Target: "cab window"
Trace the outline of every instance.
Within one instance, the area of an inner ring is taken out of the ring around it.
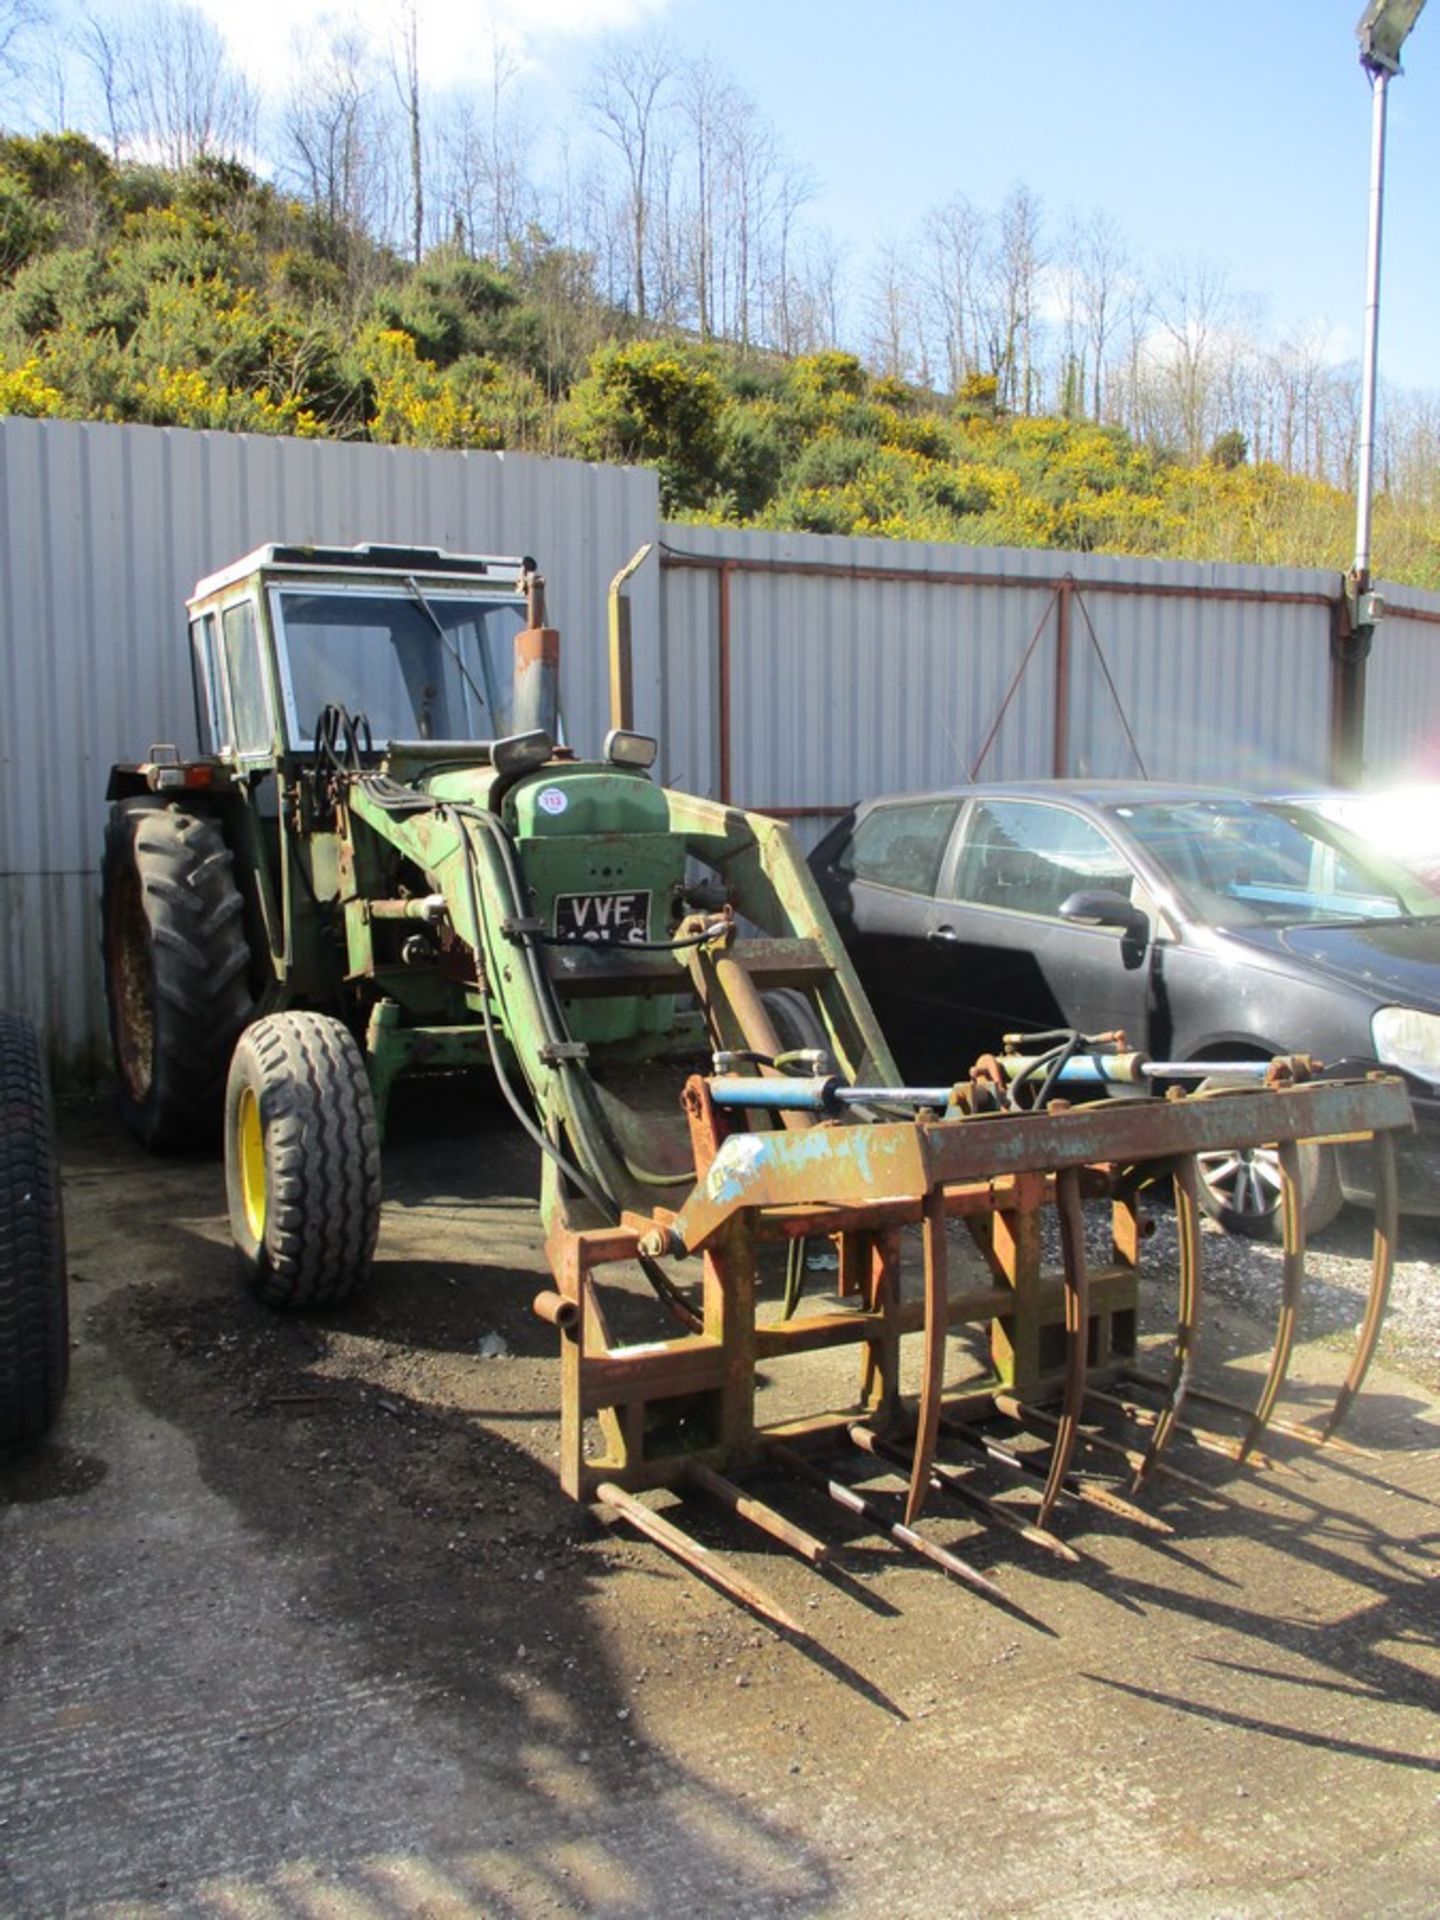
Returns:
[[[230,745],[230,734],[224,701],[223,676],[220,669],[216,618],[213,613],[207,613],[192,620],[190,630],[192,647],[197,736],[202,752],[218,753]]]
[[[223,644],[233,722],[235,751],[242,756],[265,755],[272,749],[272,736],[254,604],[247,599],[225,608],[222,615]]]

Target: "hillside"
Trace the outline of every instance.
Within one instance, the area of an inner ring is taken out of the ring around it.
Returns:
[[[1224,432],[1197,461],[1083,418],[1008,414],[993,378],[975,373],[950,397],[868,371],[856,355],[832,349],[788,358],[687,336],[641,337],[633,321],[598,296],[592,261],[533,230],[501,265],[454,247],[432,249],[417,266],[229,162],[204,157],[182,171],[115,162],[78,134],[0,139],[0,412],[444,447],[509,448],[655,465],[668,516],[751,526],[1344,569],[1353,540],[1353,504],[1337,487],[1249,460],[1242,432]],[[1395,497],[1377,503],[1375,571],[1393,579],[1440,588],[1440,525],[1424,500]]]

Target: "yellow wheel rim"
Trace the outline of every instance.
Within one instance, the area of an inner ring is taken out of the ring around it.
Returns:
[[[240,1095],[236,1123],[241,1200],[248,1229],[257,1243],[263,1240],[266,1226],[267,1196],[264,1139],[258,1098],[253,1089],[245,1086]]]

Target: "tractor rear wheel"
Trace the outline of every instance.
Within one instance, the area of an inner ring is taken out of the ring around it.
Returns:
[[[235,883],[232,857],[217,822],[175,803],[132,797],[113,806],[105,840],[102,906],[105,981],[122,1119],[151,1150],[176,1150],[212,1142],[219,1127],[226,1068],[233,1043],[253,1011],[243,904]]]
[[[813,1005],[804,993],[797,989],[781,988],[765,991],[762,996],[763,1003],[782,1046],[786,1052],[808,1049],[829,1050],[829,1038],[823,1023]]]
[[[36,1033],[30,1021],[14,1013],[0,1013],[0,1446],[37,1439],[53,1424],[65,1391],[69,1367],[69,1331],[61,1193],[51,1105]]]
[[[264,1302],[283,1308],[327,1307],[344,1301],[369,1273],[378,1232],[381,1202],[380,1147],[374,1104],[360,1049],[345,1025],[328,1015],[288,1011],[259,1019],[245,1030],[232,1056],[225,1101],[225,1169],[231,1228],[246,1281]]]

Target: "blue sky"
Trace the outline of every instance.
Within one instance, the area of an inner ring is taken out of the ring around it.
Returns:
[[[912,231],[917,215],[959,191],[992,210],[1021,179],[1039,193],[1051,215],[1102,207],[1115,216],[1152,270],[1173,254],[1223,265],[1235,292],[1255,296],[1274,330],[1328,323],[1342,358],[1359,354],[1363,316],[1371,103],[1353,32],[1361,0],[1156,0],[1146,7],[1126,0],[901,1],[886,8],[853,0],[675,0],[663,17],[681,44],[715,48],[824,183],[813,209],[848,250]],[[1382,376],[1406,386],[1440,388],[1440,3],[1422,15],[1405,49],[1405,73],[1390,86],[1381,336]]]
[[[1324,328],[1336,358],[1357,357],[1362,333],[1371,97],[1353,36],[1359,0],[948,0],[552,0],[418,0],[423,36],[452,78],[473,61],[477,79],[493,21],[519,36],[527,53],[526,95],[543,126],[570,116],[601,32],[660,31],[683,53],[713,52],[752,95],[820,186],[810,210],[856,263],[883,239],[905,240],[926,210],[959,192],[992,211],[1017,181],[1035,190],[1053,220],[1103,207],[1120,225],[1152,280],[1172,257],[1222,266],[1233,292],[1254,301],[1266,332]],[[1440,390],[1440,351],[1434,317],[1440,288],[1436,185],[1440,169],[1440,3],[1422,15],[1406,48],[1406,72],[1391,86],[1381,358],[1382,378],[1407,387]],[[229,33],[266,31],[264,69],[275,75],[273,24],[349,13],[345,0],[202,0]],[[353,10],[377,26],[396,12],[393,0],[354,0]]]

